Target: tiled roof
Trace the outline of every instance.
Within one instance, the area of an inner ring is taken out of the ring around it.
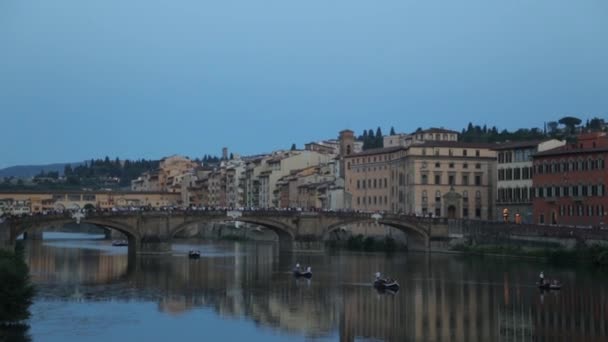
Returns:
[[[407,148],[400,146],[394,146],[396,147],[381,148],[369,149],[358,153],[345,156],[345,158],[361,157],[362,156],[373,155],[389,153],[395,152],[400,150],[404,150]]]
[[[535,147],[544,142],[551,140],[552,139],[546,139],[544,140],[539,140],[519,141],[507,142],[499,143],[492,149],[496,150],[505,150],[522,148]]]

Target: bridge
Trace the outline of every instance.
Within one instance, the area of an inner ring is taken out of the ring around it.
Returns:
[[[428,251],[434,241],[444,243],[452,239],[494,240],[518,238],[532,240],[554,242],[569,241],[575,243],[591,241],[599,241],[608,243],[608,229],[589,229],[540,225],[520,225],[481,221],[450,220],[443,218],[425,218],[407,215],[346,212],[310,212],[269,210],[265,211],[206,211],[142,212],[94,212],[73,214],[28,216],[9,219],[0,224],[0,247],[12,247],[16,239],[23,233],[40,231],[52,226],[57,227],[74,221],[95,225],[106,229],[119,231],[128,237],[129,245],[129,254],[169,252],[174,237],[181,231],[193,225],[220,222],[243,222],[266,227],[277,234],[281,250],[291,250],[299,243],[324,241],[332,231],[349,224],[372,222],[392,227],[404,232],[411,238],[421,240]]]
[[[186,211],[164,212],[91,212],[75,216],[71,214],[28,216],[6,220],[0,229],[0,245],[11,246],[20,235],[27,232],[41,231],[49,227],[57,227],[75,221],[94,225],[111,230],[116,230],[126,235],[129,241],[129,253],[152,253],[169,251],[171,242],[175,235],[190,226],[198,224],[208,224],[218,222],[242,222],[258,225],[271,230],[277,234],[281,250],[291,250],[296,242],[322,241],[333,231],[345,225],[354,223],[373,222],[397,228],[422,240],[425,246],[429,246],[431,238],[447,238],[447,221],[419,218],[411,216],[385,215],[362,213],[272,211]]]

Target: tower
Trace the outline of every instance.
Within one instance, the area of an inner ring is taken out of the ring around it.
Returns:
[[[343,178],[345,177],[345,165],[344,158],[349,155],[353,154],[354,143],[355,139],[354,138],[354,132],[348,129],[340,132],[339,135],[339,139],[340,149],[339,153],[340,167],[340,177]]]

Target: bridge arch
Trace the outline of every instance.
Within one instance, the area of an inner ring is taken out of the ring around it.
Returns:
[[[116,230],[124,234],[127,238],[129,242],[129,254],[134,253],[139,250],[140,235],[136,229],[125,224],[105,219],[98,219],[92,218],[90,219],[81,219],[81,223],[94,225],[106,230]],[[73,223],[75,219],[65,218],[61,218],[59,219],[53,219],[41,220],[37,222],[25,224],[21,224],[17,223],[11,233],[11,242],[14,243],[18,236],[28,231],[37,230],[44,230],[45,227],[54,226],[62,226],[69,223]]]
[[[290,243],[294,241],[295,233],[295,229],[286,224],[270,218],[250,217],[245,216],[234,218],[225,217],[211,218],[211,219],[202,217],[199,219],[189,220],[175,227],[170,234],[170,239],[172,239],[180,232],[192,224],[203,223],[234,222],[240,222],[253,224],[261,226],[271,230],[276,233],[279,239],[279,243],[283,244],[286,243]]]
[[[428,229],[416,223],[402,220],[380,219],[376,220],[368,217],[366,218],[362,218],[348,219],[334,223],[326,227],[323,231],[322,237],[324,238],[337,229],[348,224],[361,223],[376,223],[395,228],[407,234],[412,233],[421,238],[425,243],[428,246],[430,239],[430,234]]]

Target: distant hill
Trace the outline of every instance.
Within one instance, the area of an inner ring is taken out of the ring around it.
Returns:
[[[0,178],[5,177],[29,178],[33,177],[38,174],[42,171],[49,172],[59,172],[60,175],[63,175],[65,165],[69,164],[74,167],[84,164],[84,162],[78,162],[74,163],[59,163],[43,165],[31,165],[13,166],[2,169],[0,169]]]

